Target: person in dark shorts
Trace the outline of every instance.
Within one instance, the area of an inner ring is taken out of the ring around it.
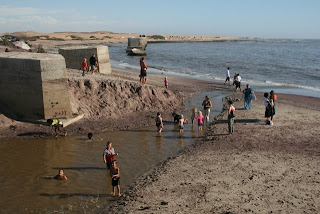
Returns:
[[[156,120],[155,118],[156,125],[158,129],[159,134],[161,131],[162,133],[163,125],[163,120],[160,112],[158,112],[157,115]]]
[[[142,57],[140,60],[140,80],[141,84],[145,84],[147,80],[147,71],[148,67],[145,61],[145,57]]]
[[[115,196],[116,188],[118,191],[118,196],[121,197],[120,188],[120,170],[118,166],[117,167],[117,162],[115,159],[112,163],[111,172],[111,177],[113,190],[113,194],[111,195]]]
[[[90,64],[90,71],[93,73],[95,69],[96,63],[97,65],[97,60],[94,53],[93,55],[92,53],[92,55],[89,60]]]

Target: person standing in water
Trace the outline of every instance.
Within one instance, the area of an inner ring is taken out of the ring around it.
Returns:
[[[205,99],[202,104],[202,105],[204,108],[205,115],[204,113],[205,121],[207,123],[209,123],[209,118],[212,105],[212,103],[207,95],[206,97],[205,95]]]
[[[228,67],[226,73],[226,79],[224,84],[225,86],[228,81],[229,85],[231,85],[230,82],[230,67]]]
[[[67,177],[65,175],[63,170],[61,169],[59,169],[58,175],[55,176],[54,179],[63,180],[67,180]]]
[[[182,114],[181,117],[179,120],[179,132],[182,133],[184,132],[184,117]]]
[[[112,148],[112,143],[113,142],[109,141],[107,143],[107,149],[106,147],[103,153],[103,158],[105,165],[106,163],[106,167],[109,171],[110,167],[111,169],[112,161],[114,161],[114,156],[117,156],[118,154],[119,153],[115,153],[114,148]]]
[[[162,132],[163,126],[163,121],[160,111],[159,113],[158,111],[157,116],[155,120],[157,128],[159,133]]]
[[[115,159],[112,163],[112,166],[110,172],[111,170],[111,178],[112,182],[113,192],[112,196],[115,196],[116,188],[118,191],[118,196],[120,197],[122,196],[120,192],[120,170],[118,166],[117,167],[117,162]]]

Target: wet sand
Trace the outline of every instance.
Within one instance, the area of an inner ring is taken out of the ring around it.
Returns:
[[[320,133],[320,99],[293,95],[278,94],[277,108],[273,126],[265,126],[263,97],[260,92],[251,110],[243,110],[243,101],[236,102],[235,133],[229,137],[227,129],[227,116],[225,112],[212,122],[203,139],[199,139],[194,145],[183,150],[179,155],[164,162],[148,172],[127,189],[124,198],[113,203],[100,210],[100,213],[200,213],[317,213],[320,208],[320,155],[320,147],[319,143]],[[240,93],[233,97],[241,98]]]

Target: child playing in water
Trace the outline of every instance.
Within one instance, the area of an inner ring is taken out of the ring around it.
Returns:
[[[181,134],[184,130],[183,131],[184,127],[184,117],[182,114],[181,117],[179,120],[179,131]]]
[[[54,179],[63,180],[67,180],[67,178],[64,174],[64,171],[61,169],[59,169],[59,171],[58,175],[55,176]]]
[[[199,131],[202,130],[203,126],[203,120],[204,116],[203,116],[201,111],[199,111],[198,114],[199,114],[196,118],[198,122],[198,125]]]
[[[163,121],[161,115],[161,114],[159,111],[157,114],[156,120],[155,118],[157,129],[158,127],[158,131],[159,133],[162,132],[163,126]]]
[[[110,169],[111,167],[111,165],[114,160],[114,156],[117,156],[118,154],[119,153],[115,153],[114,148],[112,148],[112,143],[113,142],[109,141],[107,143],[107,149],[106,147],[103,153],[103,156],[104,162],[106,165],[107,169]]]
[[[198,108],[193,108],[192,110],[192,114],[191,119],[193,125],[195,118],[196,120],[198,110],[196,109]]]
[[[113,190],[113,194],[111,195],[115,196],[116,187],[118,190],[118,196],[121,197],[120,188],[120,170],[117,165],[117,161],[115,159],[112,163],[111,174],[112,184]]]
[[[168,79],[169,78],[165,77],[164,82],[166,88],[168,88]]]

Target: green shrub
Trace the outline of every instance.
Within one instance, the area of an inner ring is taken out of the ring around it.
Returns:
[[[151,36],[150,37],[150,38],[155,39],[165,39],[165,37],[161,35],[153,35]]]
[[[53,38],[48,37],[50,38],[47,38],[47,40],[51,40],[62,41],[66,41],[62,38],[52,37]]]

